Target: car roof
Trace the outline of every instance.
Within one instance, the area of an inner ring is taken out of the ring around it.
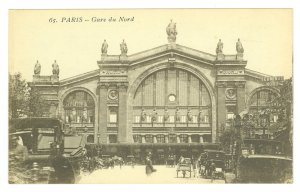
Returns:
[[[19,118],[10,120],[9,124],[11,131],[29,128],[54,128],[55,126],[60,127],[61,127],[61,125],[62,121],[56,118],[42,117],[33,117],[29,118]]]

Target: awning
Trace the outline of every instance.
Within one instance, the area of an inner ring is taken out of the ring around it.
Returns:
[[[164,149],[157,149],[157,152],[164,152]]]

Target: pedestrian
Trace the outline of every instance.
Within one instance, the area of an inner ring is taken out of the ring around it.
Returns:
[[[152,154],[150,151],[146,157],[146,175],[149,176],[154,172],[156,172],[156,169],[153,168],[152,162],[151,157],[152,159]]]
[[[213,160],[211,160],[210,170],[211,176],[211,182],[213,182],[215,176],[216,166]]]

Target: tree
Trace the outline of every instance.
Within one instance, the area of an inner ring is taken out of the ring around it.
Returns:
[[[29,91],[28,93],[29,88],[25,80],[23,78],[22,80],[22,75],[19,73],[17,73],[13,75],[10,74],[9,77],[9,118],[17,118],[27,114],[28,109],[27,108],[27,103],[29,95]]]
[[[16,118],[29,116],[33,116],[37,117],[42,116],[46,106],[46,103],[37,89],[31,88],[29,87],[27,82],[23,79],[21,73],[17,73],[12,75],[10,73],[9,78],[9,118]]]

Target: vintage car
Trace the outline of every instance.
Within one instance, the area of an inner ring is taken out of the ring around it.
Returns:
[[[78,181],[80,173],[80,162],[85,154],[84,147],[79,144],[79,138],[75,139],[70,139],[77,145],[69,145],[69,137],[64,137],[64,124],[59,119],[53,118],[34,117],[30,118],[20,118],[11,120],[9,126],[9,132],[10,136],[17,136],[22,141],[20,142],[28,152],[28,157],[24,161],[27,165],[26,167],[32,171],[32,177],[36,177],[32,181],[32,183],[75,183]]]
[[[181,172],[183,177],[185,177],[187,172],[189,172],[189,177],[191,177],[192,167],[192,163],[190,158],[181,158],[178,163],[177,165],[176,174],[177,172],[177,177],[179,176],[179,172]]]
[[[292,166],[292,158],[287,156],[284,152],[282,148],[282,143],[279,141],[268,139],[244,139],[244,147],[241,148],[241,152],[237,169],[237,175],[236,182],[243,183],[287,183],[291,182],[293,177]]]

